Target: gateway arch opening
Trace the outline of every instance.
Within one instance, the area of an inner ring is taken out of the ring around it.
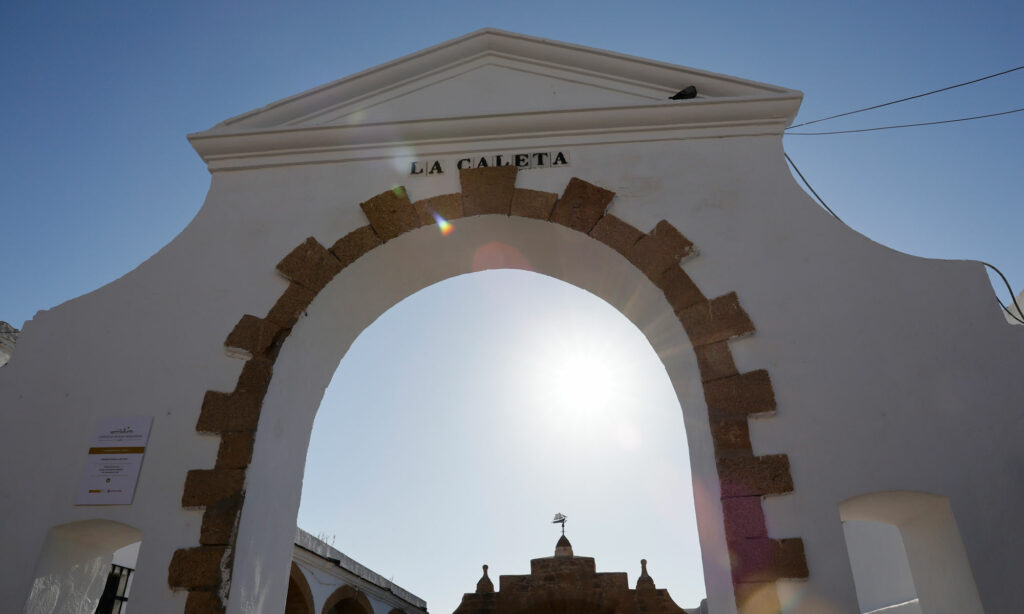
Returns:
[[[335,547],[427,600],[432,612],[454,612],[470,577],[485,561],[496,573],[519,573],[525,561],[549,549],[558,529],[546,523],[557,510],[570,515],[568,531],[579,551],[599,556],[602,568],[635,570],[641,557],[649,560],[659,582],[682,607],[696,607],[706,595],[694,505],[706,493],[691,475],[682,410],[660,357],[637,327],[611,305],[588,292],[560,280],[527,271],[503,269],[462,275],[430,286],[399,302],[363,331],[341,361],[317,413],[308,450],[298,522],[303,529],[329,538]],[[401,382],[385,388],[369,382]]]

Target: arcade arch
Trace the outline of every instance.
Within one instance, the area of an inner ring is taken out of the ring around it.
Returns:
[[[293,561],[290,568],[285,609],[285,614],[315,614],[314,607],[314,599],[309,584],[299,566]]]
[[[421,288],[456,274],[491,268],[522,268],[517,252],[535,269],[588,290],[617,307],[643,331],[664,362],[684,408],[688,435],[695,474],[716,486],[707,507],[697,510],[706,571],[714,567],[714,560],[730,560],[728,577],[708,579],[709,593],[734,593],[742,611],[776,607],[775,579],[808,577],[801,539],[768,536],[760,498],[790,492],[793,488],[786,454],[754,456],[747,427],[748,416],[775,412],[774,393],[766,370],[740,373],[731,357],[730,340],[755,330],[735,293],[707,298],[680,266],[680,260],[695,253],[693,244],[665,220],[646,233],[605,211],[615,194],[584,181],[572,178],[561,196],[516,188],[514,166],[462,171],[462,193],[411,201],[403,188],[388,190],[361,205],[370,222],[326,248],[311,237],[288,254],[276,268],[291,282],[271,308],[242,316],[225,345],[248,358],[233,392],[207,392],[196,430],[222,435],[216,467],[189,471],[182,504],[205,507],[200,547],[176,551],[169,574],[172,586],[189,589],[192,604],[210,603],[212,587],[225,588],[218,561],[234,564],[231,600],[240,603],[265,590],[252,583],[257,574],[243,568],[256,552],[278,552],[285,561],[291,532],[284,527],[294,519],[299,497],[296,485],[313,420],[323,390],[342,354],[359,332],[387,308]],[[448,220],[461,218],[462,232],[446,236],[421,226],[433,224],[432,212]],[[276,515],[242,513],[238,532],[231,530],[245,501],[246,509],[281,509]],[[181,571],[205,563],[202,579]],[[329,317],[343,310],[344,320]],[[724,527],[711,519],[724,517]]]
[[[326,599],[321,614],[373,614],[373,609],[371,604],[364,593],[350,586],[341,586]]]

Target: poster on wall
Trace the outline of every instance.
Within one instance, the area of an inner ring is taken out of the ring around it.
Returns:
[[[152,417],[100,418],[89,449],[85,466],[75,497],[75,505],[124,505],[132,503],[153,419]]]

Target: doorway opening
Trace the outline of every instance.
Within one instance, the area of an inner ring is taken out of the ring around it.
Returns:
[[[50,529],[35,567],[34,580],[24,608],[25,614],[78,614],[82,612],[102,614],[123,614],[129,611],[128,605],[134,568],[142,535],[140,531],[128,525],[106,519],[93,519],[60,525]]]
[[[839,506],[860,609],[865,613],[883,612],[887,614],[929,614],[943,612],[984,614],[964,546],[948,499],[940,495],[908,491],[887,491],[861,495],[844,501]]]
[[[560,531],[549,522],[557,511],[569,516],[567,531],[578,554],[596,557],[600,571],[627,571],[632,585],[645,557],[651,575],[683,608],[695,608],[706,595],[696,522],[693,487],[682,410],[663,363],[641,332],[610,304],[568,283],[527,271],[501,269],[463,275],[432,285],[400,302],[363,331],[340,364],[319,408],[308,449],[298,524],[310,533],[335,536],[332,545],[425,599],[434,614],[453,612],[464,592],[472,592],[483,562],[497,575],[523,573],[527,560],[549,555]]]

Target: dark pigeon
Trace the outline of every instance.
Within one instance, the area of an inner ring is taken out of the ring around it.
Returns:
[[[679,100],[692,99],[697,96],[697,91],[695,86],[690,85],[669,98],[675,100]]]

